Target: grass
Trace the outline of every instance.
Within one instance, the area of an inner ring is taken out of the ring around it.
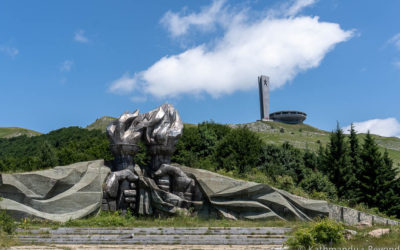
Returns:
[[[315,222],[310,222],[273,220],[269,221],[258,220],[254,221],[246,220],[237,220],[237,221],[222,219],[204,219],[197,217],[190,217],[178,216],[166,218],[142,217],[126,216],[122,216],[117,213],[101,212],[100,214],[82,219],[72,220],[65,223],[58,223],[49,221],[37,220],[28,221],[25,225],[20,224],[20,228],[29,229],[48,227],[54,228],[63,227],[106,227],[110,228],[121,227],[153,227],[157,228],[170,227],[206,227],[210,228],[215,227],[251,227],[255,228],[264,227],[288,227],[293,229],[288,235],[294,235],[296,231],[312,226]],[[352,239],[342,243],[331,246],[336,248],[363,247],[366,249],[369,247],[396,247],[400,245],[400,226],[378,226],[363,228],[358,228],[350,226],[345,226],[345,228],[357,231],[357,235]],[[391,232],[387,235],[385,235],[380,238],[373,238],[367,235],[370,231],[379,228],[390,228]],[[17,242],[0,231],[0,247],[6,247],[18,244]]]
[[[4,232],[0,230],[0,249],[5,249],[11,246],[14,246],[19,244],[18,242],[13,239],[12,235],[9,235]]]
[[[322,219],[324,220],[313,222],[308,222],[294,226],[289,235],[295,237],[296,233],[306,231],[310,232],[315,241],[319,238],[324,238],[329,241],[329,237],[334,237],[340,242],[333,244],[331,243],[325,246],[317,245],[321,243],[316,241],[317,246],[312,247],[315,249],[328,249],[332,250],[339,249],[361,249],[386,248],[386,249],[391,248],[395,249],[400,247],[400,226],[381,225],[377,225],[370,227],[363,227],[349,226],[327,219]],[[390,229],[390,233],[377,238],[368,235],[368,233],[376,229],[381,229],[386,228]],[[341,240],[336,236],[338,232],[344,236],[344,229],[349,229],[357,232],[357,234],[352,236],[350,240],[345,240],[345,237]],[[335,232],[335,228],[339,230],[341,226],[342,230]],[[315,230],[318,226],[319,230]],[[305,242],[309,242],[307,239]],[[315,232],[320,232],[316,234]]]
[[[140,227],[211,227],[287,227],[291,227],[302,224],[304,222],[291,222],[279,220],[272,220],[268,221],[262,220],[239,220],[217,219],[207,219],[196,216],[191,217],[185,216],[176,216],[164,218],[148,217],[122,216],[117,213],[119,212],[101,212],[100,214],[80,219],[72,220],[62,223],[43,220],[31,220],[26,223],[20,222],[20,228],[31,229],[45,227],[55,228],[62,227]]]
[[[108,116],[103,116],[103,117],[96,119],[96,121],[86,127],[86,128],[90,130],[95,129],[101,130],[101,131],[105,132],[107,127],[109,123],[115,119],[117,119],[116,118]]]
[[[272,129],[260,132],[257,133],[265,143],[276,144],[282,144],[285,142],[290,142],[294,146],[301,149],[309,149],[315,151],[319,149],[320,145],[326,145],[329,141],[329,134],[328,132],[317,129],[305,124],[300,124],[292,125],[276,122],[265,122],[270,125]]]
[[[262,220],[257,220],[253,221],[247,220],[236,220],[238,221],[223,219],[205,219],[198,217],[192,217],[178,216],[165,218],[143,217],[136,217],[129,215],[123,216],[117,213],[102,212],[97,215],[87,217],[82,219],[72,220],[64,223],[60,223],[42,220],[23,221],[19,223],[19,227],[27,230],[46,227],[46,228],[71,227],[106,227],[110,228],[121,227],[153,227],[157,228],[170,227],[206,227],[210,228],[217,227],[250,227],[254,228],[267,227],[286,227],[294,229],[288,234],[293,236],[299,230],[312,227],[316,222],[287,221],[279,220],[272,220],[268,221]],[[396,247],[400,245],[400,226],[376,226],[363,228],[359,228],[352,226],[345,226],[345,228],[357,231],[357,235],[352,239],[329,247],[343,248],[356,247],[368,249],[376,247]],[[11,246],[20,244],[10,236],[0,231],[0,248],[5,248]],[[368,236],[369,232],[378,228],[390,228],[390,233],[379,238],[375,238]],[[44,237],[50,232],[43,232]]]
[[[330,132],[318,129],[306,124],[297,124],[293,125],[276,122],[258,122],[243,124],[242,126],[254,127],[261,126],[261,124],[268,125],[263,129],[265,130],[256,132],[265,143],[276,144],[283,144],[285,141],[296,147],[302,149],[308,149],[312,151],[317,151],[321,145],[324,146],[329,142]],[[400,169],[400,138],[392,137],[384,137],[376,135],[372,135],[383,153],[385,148],[394,162],[394,166]],[[360,134],[360,143],[364,143],[365,134]]]
[[[21,135],[32,136],[40,135],[41,133],[32,130],[16,127],[0,127],[0,138],[9,138],[19,136]]]
[[[387,228],[389,227],[376,227],[360,229],[354,228],[349,228],[358,232],[356,236],[352,239],[340,244],[339,244],[334,247],[341,248],[346,248],[355,247],[367,249],[378,248],[391,248],[395,249],[395,248],[400,246],[400,226],[390,227],[391,230],[390,233],[379,238],[375,238],[370,236],[368,236],[368,232],[378,228]]]

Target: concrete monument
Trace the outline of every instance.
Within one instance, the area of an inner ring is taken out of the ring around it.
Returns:
[[[269,90],[270,86],[269,77],[264,75],[262,75],[258,77],[259,94],[260,102],[260,114],[261,118],[260,119],[266,121],[264,120],[269,120]]]
[[[126,112],[108,125],[107,130],[111,150],[114,155],[114,162],[108,167],[103,160],[76,163],[68,166],[56,167],[52,169],[32,172],[0,175],[0,209],[6,210],[17,218],[32,217],[64,222],[70,219],[80,218],[101,210],[114,211],[119,210],[123,212],[130,210],[134,215],[169,216],[177,214],[197,215],[207,217],[223,217],[233,219],[258,219],[311,220],[317,217],[330,217],[353,225],[362,220],[391,224],[398,224],[398,222],[360,212],[356,210],[342,207],[322,201],[312,200],[297,196],[264,184],[237,180],[208,171],[172,164],[171,157],[175,150],[175,146],[183,131],[183,124],[178,113],[172,105],[165,104],[145,114],[140,114],[138,110],[132,113]],[[133,159],[139,148],[138,144],[141,140],[147,146],[152,158],[150,166],[138,166]]]

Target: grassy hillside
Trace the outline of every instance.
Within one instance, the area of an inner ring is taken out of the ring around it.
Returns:
[[[282,144],[287,141],[295,147],[303,149],[309,149],[313,151],[317,151],[320,145],[325,146],[329,141],[330,132],[318,129],[306,124],[297,124],[293,125],[276,122],[264,122],[258,121],[256,122],[241,124],[232,124],[228,126],[235,128],[245,126],[251,130],[257,132],[262,139],[267,143],[276,144]],[[383,151],[386,147],[390,156],[394,161],[395,166],[400,167],[400,138],[392,137],[384,137],[376,135],[372,135]],[[98,129],[102,131],[105,131],[107,125],[116,118],[104,116],[87,126],[87,129]],[[363,139],[366,135],[361,134],[361,143],[363,143]],[[185,123],[185,126],[197,126],[193,124]]]
[[[86,127],[86,129],[92,130],[93,129],[97,129],[102,131],[105,132],[106,130],[107,125],[115,119],[117,119],[116,118],[108,116],[104,116],[100,118],[99,118],[94,122]]]
[[[308,149],[314,151],[318,150],[319,146],[321,145],[325,146],[329,141],[330,132],[318,129],[306,124],[299,124],[293,125],[276,122],[265,122],[257,121],[257,122],[235,125],[228,125],[232,127],[236,127],[245,126],[258,133],[265,142],[275,144],[281,144],[287,141],[297,148]],[[390,156],[394,161],[395,166],[400,167],[400,138],[392,137],[384,137],[376,135],[372,135],[383,152],[386,147]],[[365,136],[365,134],[360,134],[361,138],[360,142],[362,143]]]
[[[16,137],[18,136],[25,135],[29,137],[34,136],[42,134],[40,133],[32,130],[16,127],[0,127],[0,138],[7,138]]]

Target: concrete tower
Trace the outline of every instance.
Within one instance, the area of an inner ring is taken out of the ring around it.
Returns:
[[[262,75],[258,77],[259,92],[260,104],[260,110],[261,120],[269,120],[269,90],[270,86],[269,77],[264,75]]]

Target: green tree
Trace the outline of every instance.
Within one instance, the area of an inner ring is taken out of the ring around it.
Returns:
[[[377,198],[380,199],[379,206],[380,210],[385,213],[389,215],[394,215],[400,218],[400,180],[396,177],[399,173],[397,169],[395,169],[393,165],[393,160],[391,160],[386,149],[383,155],[383,165],[379,172],[380,172],[381,178],[383,182],[381,196]]]
[[[324,164],[323,170],[328,176],[331,182],[335,184],[337,188],[339,198],[345,198],[347,199],[351,197],[349,192],[354,184],[352,181],[353,180],[352,176],[354,176],[350,159],[348,142],[346,141],[342,129],[341,130],[338,123],[337,128],[330,136],[330,141],[326,148]]]
[[[1,161],[0,159],[0,172],[4,172],[7,171],[7,167],[2,159]]]
[[[205,122],[201,123],[196,126],[184,126],[183,135],[176,145],[176,151],[172,158],[174,162],[185,165],[198,168],[202,168],[210,170],[215,170],[217,164],[215,157],[217,147],[220,142],[231,130],[228,126],[214,123],[215,122]]]
[[[40,162],[39,164],[39,168],[47,168],[56,166],[58,163],[58,158],[54,148],[51,146],[49,142],[45,141],[41,144],[40,150],[39,148],[39,153],[38,157]]]
[[[194,165],[198,160],[198,154],[197,154],[202,146],[202,140],[199,132],[197,127],[189,127],[185,126],[183,130],[183,135],[179,140],[176,145],[176,151],[172,157],[172,161],[184,165],[194,167]]]
[[[261,140],[256,133],[251,131],[245,127],[241,127],[243,128],[234,129],[228,134],[224,137],[218,145],[216,151],[216,160],[218,163],[218,167],[229,171],[234,170],[238,171],[238,173],[243,174],[248,170],[256,167],[259,161],[262,152],[262,148],[263,144]]]
[[[269,176],[274,180],[279,176],[285,175],[289,176],[297,183],[301,181],[304,177],[304,167],[303,156],[300,150],[295,148],[287,142],[285,142],[280,146],[272,145],[272,144],[264,146],[262,155],[260,159],[259,168],[263,170]]]
[[[360,145],[358,139],[358,137],[353,124],[351,124],[349,139],[350,151],[349,153],[351,165],[351,173],[347,176],[347,182],[349,183],[348,198],[353,202],[357,202],[360,195],[360,185],[359,181],[357,177],[362,166],[362,162],[360,156],[361,152]]]
[[[313,170],[317,170],[320,162],[319,163],[319,158],[317,154],[313,152],[308,149],[305,150],[303,157],[304,165],[305,167]]]
[[[316,193],[324,193],[326,197],[324,198],[328,198],[331,200],[335,200],[337,197],[337,192],[336,188],[334,184],[330,182],[327,176],[318,171],[314,171],[310,170],[303,180],[299,183],[299,185],[303,190],[312,195]]]
[[[28,171],[51,167],[57,165],[67,165],[75,162],[99,159],[111,160],[113,157],[109,148],[109,143],[105,133],[95,130],[91,131],[77,127],[70,127],[56,130],[44,135],[31,137],[23,136],[7,139],[0,139],[0,159],[3,163],[2,171],[15,171],[19,170]]]
[[[366,204],[371,207],[379,207],[381,201],[384,196],[385,189],[384,186],[385,182],[384,169],[384,162],[381,154],[377,145],[375,141],[368,131],[367,135],[366,135],[361,153],[362,167],[360,168],[360,172],[358,178],[360,182],[360,201]]]

